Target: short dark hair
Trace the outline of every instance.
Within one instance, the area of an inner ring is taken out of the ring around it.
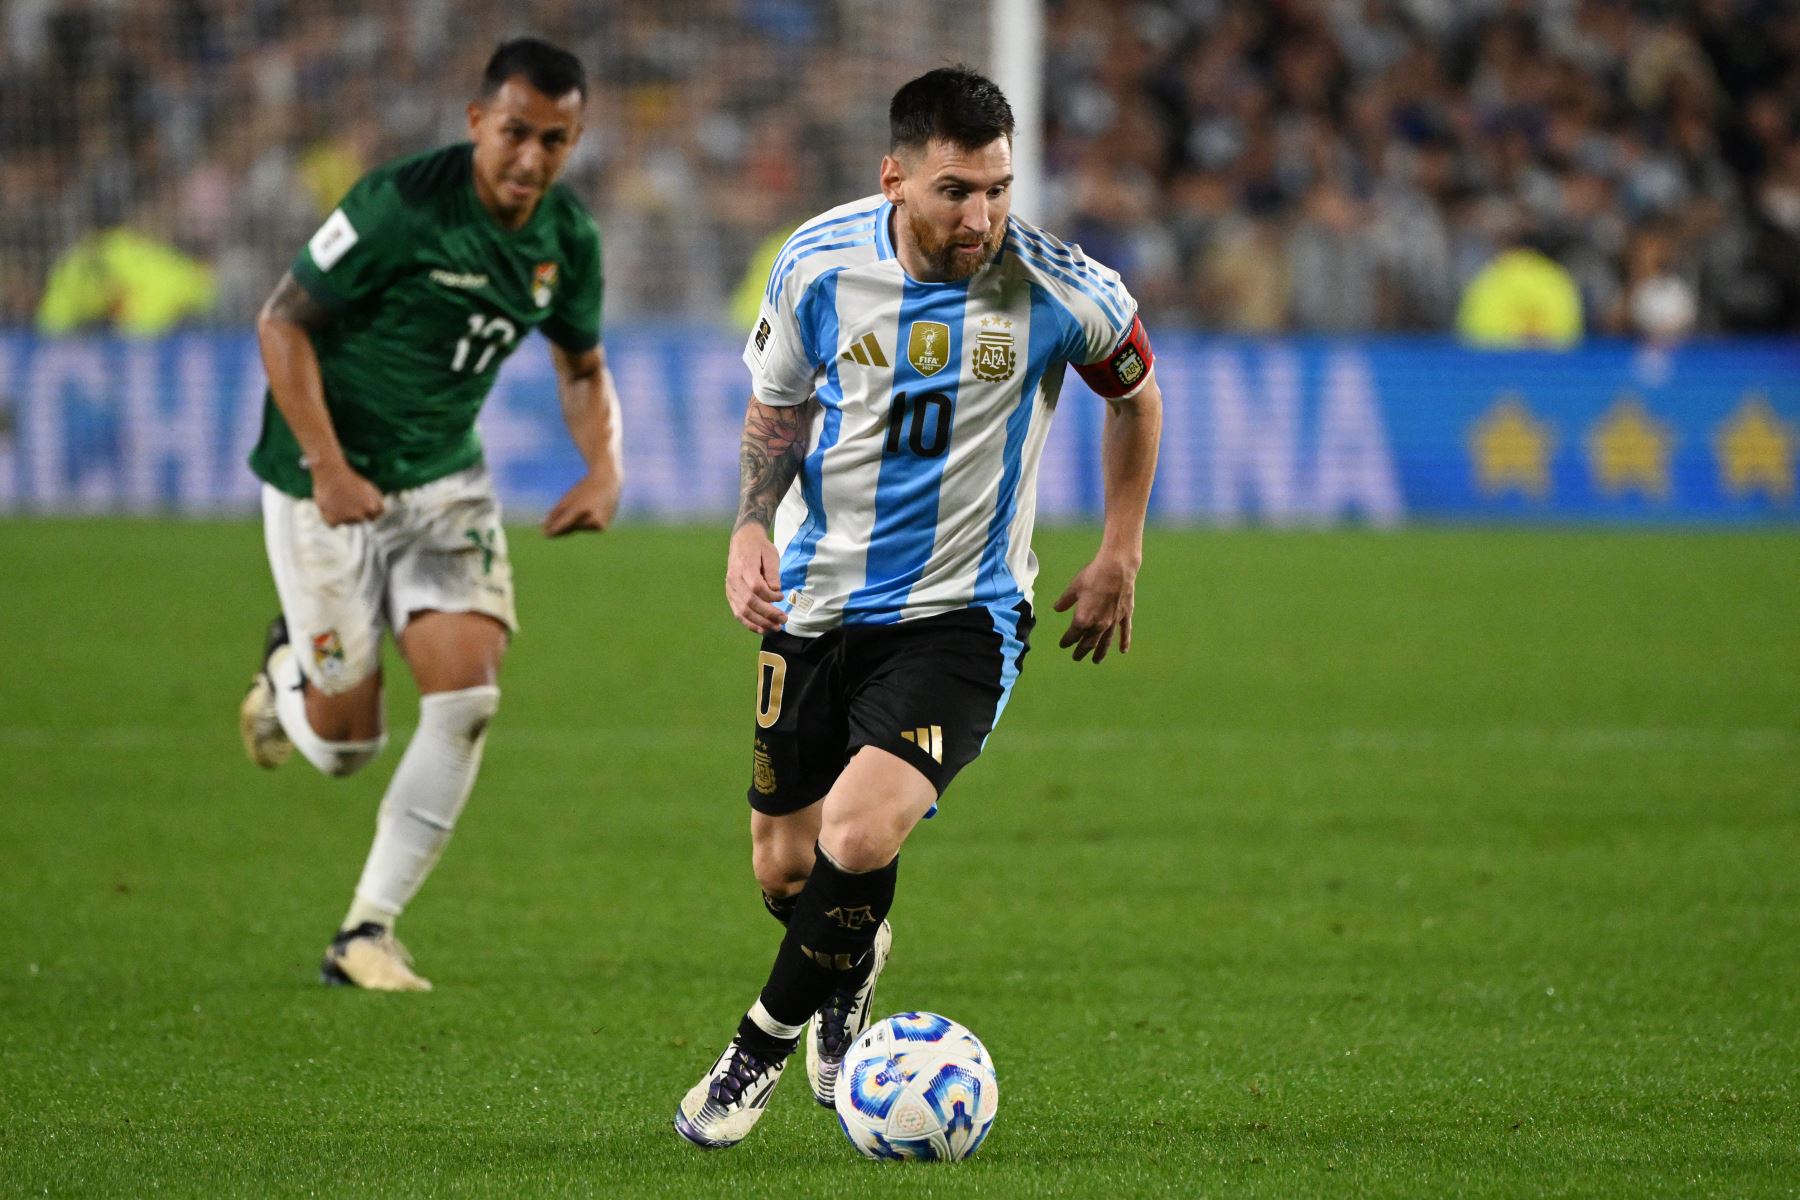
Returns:
[[[587,97],[586,76],[580,60],[573,54],[541,39],[522,37],[501,43],[489,60],[484,72],[480,95],[483,100],[489,99],[510,79],[521,78],[538,91],[552,98],[561,97],[571,91],[577,91],[584,102]]]
[[[963,65],[933,70],[908,82],[895,93],[890,105],[890,150],[919,148],[934,140],[946,140],[963,149],[974,150],[1004,136],[1010,140],[1014,131],[1014,115],[1003,93],[993,81]]]

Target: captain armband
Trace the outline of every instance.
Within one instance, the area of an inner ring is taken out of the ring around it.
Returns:
[[[1135,394],[1147,379],[1154,364],[1154,355],[1141,320],[1134,315],[1132,326],[1125,337],[1111,355],[1095,363],[1075,366],[1078,373],[1091,390],[1104,399],[1111,400],[1125,399]]]

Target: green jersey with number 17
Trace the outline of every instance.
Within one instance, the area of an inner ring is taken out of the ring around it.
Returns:
[[[310,295],[333,310],[335,321],[311,337],[320,365],[327,408],[349,464],[384,493],[415,487],[479,463],[483,457],[474,422],[502,363],[534,326],[569,352],[584,352],[599,343],[602,286],[599,234],[592,219],[568,188],[549,188],[522,229],[506,230],[482,206],[473,187],[472,144],[466,143],[395,161],[362,177],[295,259],[291,274]],[[262,433],[249,463],[260,478],[292,496],[310,497],[313,484],[301,448],[271,398],[266,402]]]

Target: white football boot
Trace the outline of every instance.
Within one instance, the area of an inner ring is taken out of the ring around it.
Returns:
[[[771,1063],[743,1048],[735,1036],[719,1059],[682,1100],[673,1121],[676,1131],[693,1145],[706,1149],[731,1147],[744,1139],[761,1117],[785,1067],[785,1060]]]
[[[411,955],[388,928],[374,922],[366,922],[354,928],[340,931],[327,948],[321,968],[322,981],[333,986],[352,986],[379,991],[430,991],[433,984],[413,971]]]
[[[823,1107],[834,1108],[835,1085],[845,1053],[870,1024],[876,985],[891,951],[892,933],[890,923],[885,918],[878,929],[872,951],[871,967],[864,982],[857,988],[834,991],[810,1022],[805,1036],[807,1076],[815,1099]]]
[[[240,705],[239,720],[240,734],[247,757],[256,765],[265,769],[274,769],[286,761],[294,747],[280,724],[276,707],[275,665],[284,657],[292,654],[284,619],[278,616],[270,625],[266,638],[263,662],[252,678],[248,689]]]

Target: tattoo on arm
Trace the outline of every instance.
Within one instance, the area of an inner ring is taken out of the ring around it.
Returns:
[[[740,504],[733,532],[754,521],[767,530],[772,529],[777,508],[801,468],[807,449],[807,436],[817,401],[786,407],[768,407],[752,399],[747,413],[740,448]]]
[[[332,310],[314,298],[294,277],[291,271],[285,273],[266,302],[263,311],[265,316],[297,325],[310,332],[316,332],[330,325],[334,316]]]

